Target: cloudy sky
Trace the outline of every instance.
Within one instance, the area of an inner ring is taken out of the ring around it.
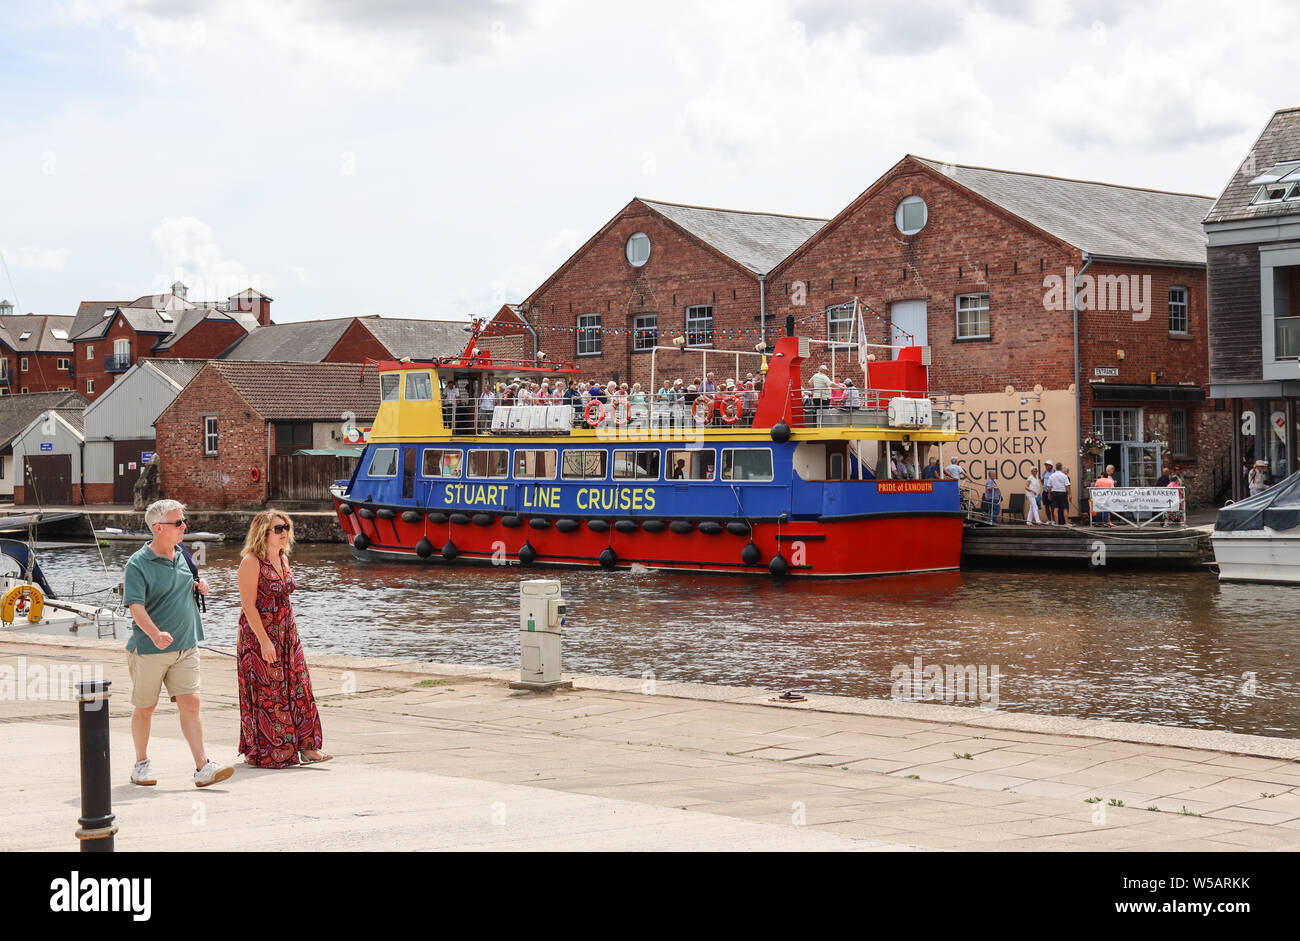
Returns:
[[[856,3],[839,0],[619,3],[572,0],[302,0],[280,3],[203,0],[69,0],[0,5],[0,253],[0,292],[25,312],[73,314],[79,300],[131,298],[185,280],[193,298],[223,298],[251,285],[272,296],[279,322],[360,313],[448,318],[488,312],[523,297],[634,196],[719,207],[832,216],[907,152],[962,163],[1217,195],[1274,109],[1300,104],[1293,72],[1300,11],[1296,4],[1037,0],[926,0]]]

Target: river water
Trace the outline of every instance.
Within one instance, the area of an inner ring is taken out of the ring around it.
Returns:
[[[777,582],[764,577],[366,564],[355,562],[343,545],[302,545],[291,561],[299,585],[293,604],[307,654],[332,653],[517,667],[520,578],[558,578],[569,603],[563,669],[574,672],[769,688],[886,699],[896,687],[926,697],[926,687],[895,682],[901,667],[953,666],[997,669],[996,704],[1000,709],[1295,737],[1300,729],[1300,640],[1295,626],[1300,587],[1221,584],[1207,573],[1180,571],[974,571],[858,580]],[[114,583],[135,545],[104,549],[110,571],[105,573],[94,548],[47,550],[41,560],[57,592],[82,592]],[[205,574],[213,586],[205,621],[209,642],[233,645],[238,617],[237,546],[207,547]]]

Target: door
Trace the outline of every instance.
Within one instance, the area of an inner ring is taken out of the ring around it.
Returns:
[[[896,301],[890,305],[891,330],[891,345],[898,346],[914,345],[923,346],[928,344],[928,323],[927,302],[923,300]],[[893,358],[898,358],[898,350],[893,350]]]
[[[114,488],[113,503],[118,504],[133,504],[134,488],[143,467],[142,458],[144,454],[155,450],[155,441],[151,440],[141,441],[113,441],[113,464],[111,470],[113,476]]]
[[[1121,487],[1154,487],[1161,472],[1161,449],[1159,443],[1151,442],[1125,442],[1123,446],[1123,465],[1121,471],[1121,480],[1117,482]]]
[[[24,502],[29,505],[58,506],[72,506],[72,472],[71,455],[50,454],[46,455],[27,455],[23,479],[24,483]]]

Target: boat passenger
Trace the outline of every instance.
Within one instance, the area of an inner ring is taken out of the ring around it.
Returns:
[[[636,405],[642,405],[646,404],[646,397],[642,390],[641,383],[633,383],[629,399],[630,403]]]
[[[931,457],[927,465],[922,474],[922,478],[929,480],[939,479],[941,475],[937,457]]]
[[[670,479],[684,479],[684,473],[685,459],[678,459],[672,471]]]
[[[484,388],[479,400],[479,414],[480,432],[486,432],[491,429],[492,416],[496,403],[496,396],[495,391],[491,383],[485,383]]]
[[[860,390],[856,387],[851,379],[845,379],[844,386],[842,405],[846,408],[851,410],[861,408],[861,397]],[[937,459],[931,459],[935,463],[937,471]]]
[[[961,465],[961,460],[954,458],[951,462],[945,469],[945,474],[948,478],[960,481],[966,477],[966,473],[964,469]]]

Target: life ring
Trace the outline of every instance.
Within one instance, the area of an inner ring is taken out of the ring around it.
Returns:
[[[589,402],[585,410],[584,415],[586,423],[591,427],[597,427],[604,421],[605,415],[605,411],[604,404],[598,399],[593,398]],[[594,418],[593,411],[595,412]]]
[[[630,404],[628,400],[622,399],[614,403],[611,410],[614,424],[621,426],[628,423],[630,416]]]
[[[252,482],[257,482],[260,480],[261,472],[257,465],[250,468],[250,478]]]
[[[43,613],[44,595],[37,586],[28,584],[15,586],[7,591],[0,600],[0,620],[7,624],[13,622],[16,611],[21,612],[25,605],[28,623],[39,622]]]
[[[694,402],[691,409],[693,419],[698,424],[704,424],[708,423],[712,416],[713,410],[713,404],[712,399],[704,395],[700,395]]]
[[[742,411],[742,404],[740,398],[734,395],[727,395],[720,400],[719,407],[719,412],[723,421],[729,425],[735,424],[740,418]]]

